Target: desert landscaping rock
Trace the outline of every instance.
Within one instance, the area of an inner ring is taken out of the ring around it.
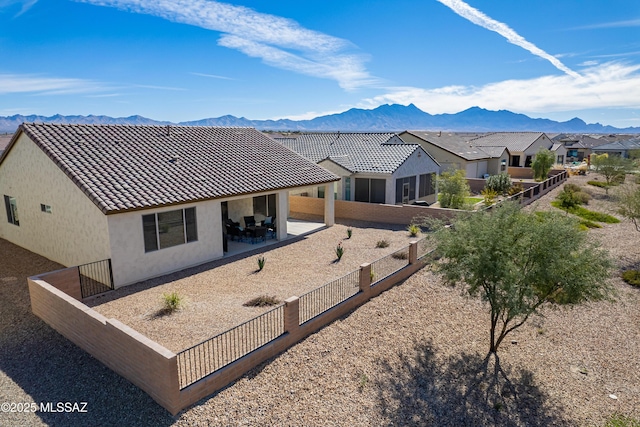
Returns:
[[[88,414],[0,414],[0,425],[40,425],[321,426],[424,425],[450,426],[477,425],[543,426],[555,425],[601,426],[613,412],[640,419],[640,291],[626,284],[616,274],[610,279],[617,293],[615,302],[606,301],[567,308],[549,308],[509,336],[519,344],[502,346],[498,358],[487,358],[489,325],[487,307],[480,301],[462,296],[459,289],[447,287],[427,268],[254,370],[221,391],[173,417],[139,390],[66,341],[29,312],[25,276],[57,268],[54,264],[0,240],[0,401],[43,401],[81,398],[90,402]],[[354,265],[331,264],[333,252],[328,250],[347,234],[341,225],[310,236],[307,249],[287,253],[287,246],[281,246],[282,255],[269,255],[264,271],[251,276],[257,265],[253,255],[229,270],[225,286],[240,288],[247,294],[274,294],[280,299],[319,285],[345,268],[346,273],[372,257],[354,261]],[[603,224],[603,228],[587,231],[608,249],[620,269],[640,264],[640,235],[628,220],[617,224]],[[375,242],[383,237],[392,243],[390,250],[405,245],[409,238],[399,230],[377,237],[380,232],[371,229],[371,237],[358,241],[362,231],[354,228],[352,243],[376,256]],[[264,273],[281,274],[271,270],[291,271],[298,279],[279,289],[276,281],[248,282]],[[588,208],[616,215],[614,206],[601,190],[594,187]],[[149,306],[127,317],[130,322],[150,323],[142,318],[157,305],[156,295],[149,294]],[[149,289],[167,293],[167,285],[175,281],[188,290],[187,276],[178,276]],[[548,209],[560,186],[526,209]],[[305,256],[315,260],[304,276],[296,273]],[[208,289],[204,283],[198,297],[190,296],[192,310]],[[173,347],[190,342],[194,337],[178,337]],[[569,181],[584,185],[590,177],[571,177]],[[356,250],[345,239],[347,250],[343,263]],[[247,301],[237,294],[237,306]]]

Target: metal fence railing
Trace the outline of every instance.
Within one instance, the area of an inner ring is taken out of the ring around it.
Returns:
[[[360,271],[356,270],[344,276],[303,295],[299,299],[299,324],[302,324],[344,301],[359,292],[359,283]]]
[[[373,284],[387,277],[403,268],[409,264],[409,247],[406,247],[371,263],[371,282]]]
[[[248,354],[284,334],[284,304],[266,312],[261,315],[178,353],[177,359],[180,390]]]
[[[81,295],[83,299],[95,295],[109,291],[114,289],[114,284],[110,258],[105,260],[99,261],[78,266],[78,269],[80,281]]]
[[[433,251],[433,247],[428,242],[426,238],[423,238],[417,242],[417,258],[420,259],[424,258],[427,255]]]

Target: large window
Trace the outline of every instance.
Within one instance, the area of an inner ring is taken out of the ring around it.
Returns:
[[[145,253],[190,242],[197,241],[197,234],[196,215],[195,208],[187,208],[178,210],[156,213],[142,216],[145,249]]]
[[[271,194],[267,196],[258,196],[253,198],[253,211],[254,215],[261,215],[265,217],[269,216],[274,217],[276,216],[276,194]]]
[[[420,175],[419,180],[419,196],[420,198],[435,194],[435,173],[428,174],[424,174]]]
[[[416,188],[416,176],[401,178],[396,179],[396,196],[395,203],[403,203],[405,204],[415,200]]]
[[[4,195],[4,198],[7,216],[8,222],[15,225],[19,226],[19,220],[16,199],[10,196]]]
[[[377,179],[355,178],[355,201],[374,203],[385,203],[386,199],[386,180],[382,179]]]

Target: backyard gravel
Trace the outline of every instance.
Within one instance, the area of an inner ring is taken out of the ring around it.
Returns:
[[[102,366],[29,313],[25,276],[53,269],[56,265],[0,240],[0,401],[42,402],[67,400],[88,401],[88,414],[32,414],[0,413],[0,425],[125,425],[234,426],[239,425],[280,426],[461,425],[539,426],[556,425],[601,426],[613,412],[640,418],[640,290],[626,285],[616,274],[610,279],[618,294],[615,302],[592,303],[568,309],[549,309],[511,334],[499,350],[499,360],[486,357],[488,346],[488,308],[480,302],[461,296],[460,290],[443,286],[428,268],[255,369],[225,389],[172,417],[134,386]],[[325,242],[320,231],[307,240],[318,240],[309,251],[318,257],[317,268],[300,275],[296,266],[306,252],[296,250],[280,258],[268,256],[265,271],[252,275],[256,257],[246,258],[247,267],[233,269],[240,287],[247,277],[259,276],[291,259],[290,269],[300,282],[324,283],[327,269],[339,274],[328,250],[344,232],[334,226]],[[587,232],[610,251],[620,270],[640,265],[640,235],[629,221],[624,221]],[[593,187],[589,209],[616,214],[601,190]],[[560,189],[556,189],[527,209],[552,209],[548,204]],[[280,298],[289,297],[290,287],[281,292],[269,289]],[[585,185],[586,177],[572,177],[570,181]],[[191,296],[190,307],[200,300]],[[148,297],[157,304],[157,295]]]

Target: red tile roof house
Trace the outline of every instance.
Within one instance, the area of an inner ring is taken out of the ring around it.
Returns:
[[[114,286],[119,287],[223,257],[223,208],[235,222],[254,213],[254,201],[260,206],[275,204],[278,239],[286,239],[287,232],[288,192],[294,188],[323,184],[330,195],[339,177],[286,148],[254,129],[173,126],[79,125],[25,123],[21,125],[0,157],[0,190],[6,210],[6,218],[0,217],[0,237],[66,266],[78,265],[111,258]],[[325,200],[325,224],[333,226],[333,198]]]

